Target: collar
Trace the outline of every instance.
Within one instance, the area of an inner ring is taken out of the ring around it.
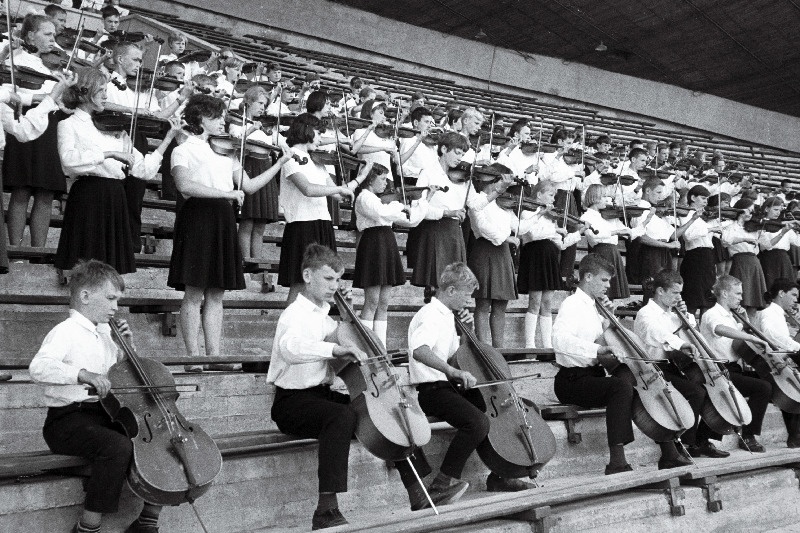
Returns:
[[[653,313],[667,314],[671,314],[671,311],[663,309],[654,299],[650,299],[646,305],[642,308],[645,309],[650,308]]]
[[[297,295],[295,302],[301,309],[306,311],[313,312],[321,313],[327,316],[330,309],[330,304],[326,302],[321,306],[317,305],[309,299],[305,297],[302,293]]]
[[[579,287],[577,287],[575,292],[575,296],[580,300],[588,305],[594,306],[595,300]]]
[[[183,144],[187,144],[206,145],[210,147],[210,146],[207,141],[205,141],[199,137],[194,135],[189,134]]]
[[[78,120],[85,122],[90,122],[92,119],[90,114],[84,110],[77,108],[74,111],[73,116]]]
[[[73,308],[69,310],[70,319],[85,329],[89,331],[94,334],[97,334],[99,325],[96,325],[87,318],[81,313]]]
[[[432,308],[438,312],[443,315],[453,315],[452,311],[444,304],[440,300],[433,296],[429,304]]]

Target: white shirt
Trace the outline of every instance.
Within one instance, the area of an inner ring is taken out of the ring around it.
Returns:
[[[355,205],[357,229],[362,232],[370,227],[390,226],[395,222],[407,220],[402,203],[395,201],[385,204],[372,192],[366,189],[361,191],[356,200]]]
[[[117,135],[101,132],[95,127],[90,114],[80,109],[76,109],[74,114],[58,124],[58,150],[63,171],[69,177],[89,175],[121,180],[125,178],[123,163],[112,158],[105,158],[103,154],[107,151],[127,152],[132,149],[136,161],[130,171],[131,175],[147,180],[154,178],[160,168],[162,157],[156,150],[145,157],[132,146],[127,132],[121,132]]]
[[[800,246],[800,237],[795,230],[790,230],[784,234],[776,244],[771,244],[772,239],[776,237],[780,232],[772,232],[762,231],[759,239],[759,243],[761,251],[768,250],[783,250],[788,252],[791,246]]]
[[[717,356],[726,361],[735,362],[740,359],[732,350],[733,339],[719,335],[715,332],[716,326],[725,326],[742,331],[742,326],[733,316],[730,311],[725,310],[720,304],[716,305],[704,313],[701,318],[700,329],[701,334],[705,337],[709,345]]]
[[[277,323],[267,378],[267,383],[272,383],[284,389],[304,389],[331,383],[335,376],[329,362],[334,359],[332,352],[335,343],[325,341],[326,337],[335,331],[337,324],[328,314],[331,305],[325,303],[320,308],[302,294],[298,294],[297,299],[283,311]]]
[[[137,108],[137,93],[128,87],[125,78],[115,71],[111,76],[107,86],[107,101],[119,105],[124,106],[132,110]],[[146,110],[152,113],[158,113],[161,109],[158,100],[154,95],[152,99],[149,96],[149,86],[144,90],[139,92],[138,101],[138,109],[142,110]],[[121,90],[118,85],[125,87]]]
[[[627,228],[623,222],[617,218],[611,219],[605,219],[599,211],[589,208],[581,215],[580,219],[588,223],[594,229],[598,231],[597,235],[592,230],[587,230],[584,235],[586,236],[588,244],[593,247],[599,244],[607,244],[618,245],[619,241],[619,236],[611,232]],[[635,239],[644,234],[644,227],[632,228],[631,235],[631,239]]]
[[[635,228],[638,227],[644,227],[646,235],[656,240],[667,241],[675,234],[675,228],[666,220],[656,215],[652,216],[647,224],[643,225],[642,224],[649,214],[646,212],[639,217],[631,219],[631,226]],[[648,202],[643,201],[639,204],[644,207],[651,207]]]
[[[446,362],[458,349],[460,340],[456,330],[454,313],[434,296],[430,302],[422,307],[413,317],[408,329],[409,371],[411,384],[416,384],[440,381],[447,381],[447,375],[420,362],[413,357],[414,350],[426,345],[439,358]]]
[[[516,177],[529,181],[533,180],[533,182],[537,181],[533,173],[526,174],[525,170],[538,162],[538,157],[537,153],[527,155],[523,153],[519,146],[515,146],[511,153],[508,153],[507,149],[503,149],[497,159],[498,163],[502,164],[511,169]]]
[[[637,312],[634,324],[634,333],[644,342],[650,359],[666,359],[666,351],[677,351],[685,344],[684,340],[675,333],[682,325],[680,318],[674,313],[669,310],[665,310],[652,299]],[[688,315],[691,325],[695,325],[694,316]]]
[[[467,202],[469,207],[471,228],[477,238],[484,238],[496,246],[501,246],[509,236],[517,234],[517,229],[521,235],[530,232],[537,223],[536,219],[527,219],[521,222],[513,213],[498,206],[496,201],[489,202],[486,193],[472,193]]]
[[[231,156],[224,156],[216,154],[207,142],[198,137],[189,135],[186,141],[174,149],[171,158],[171,168],[174,176],[177,167],[183,167],[188,169],[188,175],[191,180],[202,185],[225,192],[234,191],[234,173],[241,172],[241,165],[238,160]]]
[[[604,321],[596,308],[594,299],[584,292],[578,287],[574,293],[566,298],[562,303],[553,325],[553,345],[557,364],[563,367],[587,367],[599,365],[597,358],[597,352],[600,346],[597,342],[602,336],[604,329]]]
[[[0,87],[0,118],[4,131],[12,135],[20,142],[27,142],[35,139],[42,135],[49,125],[49,113],[58,109],[57,105],[48,94],[37,106],[30,109],[18,120],[15,119],[13,109],[4,103],[9,99],[9,91],[4,87]],[[5,146],[6,136],[0,134],[0,151]]]
[[[468,187],[467,183],[452,183],[439,163],[431,167],[427,167],[422,170],[417,181],[417,186],[426,187],[432,185],[436,185],[442,187],[446,186],[449,188],[447,192],[440,190],[436,191],[429,202],[428,211],[425,218],[429,220],[438,220],[444,217],[444,210],[459,210],[464,208]],[[470,187],[470,195],[476,192]]]
[[[710,230],[721,227],[716,219],[708,222],[700,218],[692,223],[686,230],[683,235],[686,251],[692,250],[698,248],[713,248],[713,240],[714,234]],[[694,214],[693,210],[688,215],[679,221],[681,226],[687,223]]]
[[[757,312],[753,325],[763,333],[772,344],[782,351],[796,351],[800,350],[800,343],[796,342],[790,333],[783,308],[775,303],[771,303],[766,308]]]
[[[302,158],[308,158],[306,165],[301,165],[293,159],[284,164],[281,170],[281,176],[279,202],[284,211],[284,215],[287,223],[299,221],[324,220],[331,220],[326,197],[306,197],[288,177],[300,173],[309,183],[319,185],[327,185],[330,180],[330,176],[324,167],[314,162],[306,152],[297,148],[292,148],[293,152]]]
[[[388,175],[390,180],[394,180],[391,168],[391,157],[389,153],[383,150],[391,150],[395,148],[395,142],[391,139],[384,139],[375,134],[374,131],[370,131],[367,135],[362,145],[361,149],[370,148],[381,148],[381,151],[368,153],[358,152],[357,155],[367,163],[378,163],[389,169]],[[363,128],[357,130],[352,134],[351,139],[353,143],[365,136],[367,129]]]
[[[520,237],[523,244],[539,240],[550,240],[563,250],[580,241],[581,237],[580,233],[576,231],[563,236],[557,232],[557,222],[552,219],[550,215],[545,215],[546,209],[540,208],[537,212],[524,211],[521,217],[527,231],[521,232]]]
[[[436,145],[432,147],[426,145],[423,141],[418,146],[405,162],[402,167],[404,176],[407,177],[418,178],[423,169],[440,166]],[[400,138],[400,147],[401,155],[405,153],[416,143],[417,137],[410,138]]]
[[[81,369],[97,374],[106,375],[113,364],[122,359],[121,352],[111,337],[109,324],[95,325],[78,311],[70,310],[68,318],[53,328],[45,338],[39,350],[30,363],[29,372],[32,380],[45,385],[45,404],[49,407],[61,407],[75,402],[98,401],[98,397],[89,397],[86,386],[78,383],[78,375]]]
[[[758,244],[746,242],[740,242],[736,244],[732,244],[734,239],[744,237],[757,238],[757,233],[749,232],[745,231],[743,226],[739,222],[734,222],[723,229],[722,236],[722,244],[727,247],[730,254],[732,256],[738,253],[748,253],[757,254],[759,250]]]
[[[562,157],[556,157],[558,152],[546,153],[541,155],[542,165],[538,174],[539,179],[549,180],[555,183],[556,187],[563,190],[574,190],[576,182],[576,172],[573,166],[567,164]]]

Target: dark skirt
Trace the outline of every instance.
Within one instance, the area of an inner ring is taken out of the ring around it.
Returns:
[[[63,270],[70,270],[80,259],[96,259],[112,265],[120,274],[136,272],[134,251],[132,244],[126,197],[122,180],[111,179],[94,176],[80,176],[71,188],[66,206],[54,265]]]
[[[408,257],[409,267],[413,269],[411,284],[420,287],[438,287],[439,279],[442,273],[447,266],[455,262],[466,262],[466,249],[461,228],[458,220],[450,218],[445,218],[438,220],[424,220],[417,227],[410,230],[407,250],[413,247],[414,253]]]
[[[605,259],[614,265],[615,273],[610,282],[610,287],[606,295],[611,299],[624,299],[630,297],[630,290],[623,260],[617,245],[605,243],[601,243],[590,249],[590,252],[598,255]]]
[[[795,281],[797,276],[788,251],[779,249],[761,251],[758,256],[762,269],[766,285],[768,290],[776,279],[783,278]]]
[[[252,220],[266,223],[278,221],[279,216],[279,208],[278,197],[279,193],[278,178],[277,176],[266,185],[252,194],[246,195],[238,220]],[[258,159],[248,156],[245,160],[245,170],[251,178],[256,177],[269,169],[272,165],[272,159]]]
[[[718,236],[714,236],[712,239],[714,254],[715,263],[720,263],[728,261],[732,258],[730,255],[727,248],[722,244],[721,240]]]
[[[0,197],[0,274],[8,273],[9,269],[9,264],[7,252],[7,232],[4,217],[5,208],[3,204],[2,197]],[[0,173],[0,191],[3,191],[2,182],[2,176]]]
[[[479,285],[473,294],[474,298],[497,300],[515,300],[518,296],[516,288],[513,261],[510,250],[509,243],[505,242],[498,246],[483,238],[472,238],[468,258],[468,265],[478,279]]]
[[[577,255],[577,243],[568,247],[560,252],[560,276],[565,279],[575,274],[575,263]],[[569,201],[569,206],[568,214],[578,217],[580,205],[575,198],[574,191],[570,191],[559,189],[556,193],[554,201],[554,206],[564,209],[567,205],[567,201]],[[575,231],[573,224],[568,222],[567,227],[568,231]]]
[[[520,261],[517,282],[519,293],[528,293],[534,291],[550,291],[564,289],[560,273],[560,249],[554,242],[548,239],[543,239],[530,242],[522,246],[520,254]]]
[[[742,282],[743,292],[741,305],[745,307],[752,307],[761,308],[765,307],[764,294],[767,288],[760,262],[754,254],[750,253],[738,253],[732,256],[732,262],[730,271],[730,275],[738,279]]]
[[[303,256],[308,245],[314,243],[327,246],[336,251],[336,241],[332,223],[328,220],[313,220],[287,223],[282,236],[278,281],[281,286],[289,287],[293,285],[303,283],[302,270],[302,264]]]
[[[640,265],[639,272],[641,283],[643,283],[649,278],[653,277],[660,272],[664,270],[672,270],[672,262],[671,249],[652,246],[641,244],[639,251],[639,263]]]
[[[682,297],[689,309],[709,308],[713,306],[716,300],[712,292],[712,288],[716,279],[716,255],[713,248],[701,247],[687,251],[680,267],[680,273],[683,280]]]
[[[626,244],[626,273],[629,283],[634,284],[642,284],[642,278],[640,274],[641,265],[640,264],[640,254],[642,246],[639,239],[631,239]]]
[[[232,205],[228,200],[216,198],[190,198],[185,201],[176,218],[173,248],[167,285],[181,291],[188,286],[205,289],[212,288],[228,290],[238,290],[246,288],[243,272],[243,260],[238,241],[234,211]]]
[[[792,264],[795,268],[800,268],[800,246],[791,245],[790,248],[789,253]]]
[[[19,141],[12,135],[8,135],[3,160],[3,178],[5,190],[11,190],[21,187],[27,187],[55,192],[66,192],[66,178],[62,170],[57,147],[57,123],[67,117],[61,110],[50,114],[48,126],[44,133],[35,140],[23,143]]]
[[[353,287],[360,288],[379,286],[402,286],[405,282],[405,275],[404,268],[393,230],[390,226],[378,226],[366,229],[360,237],[357,248],[356,253]]]

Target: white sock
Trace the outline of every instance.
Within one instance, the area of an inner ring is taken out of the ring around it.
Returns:
[[[374,324],[372,329],[383,344],[385,349],[386,346],[387,338],[388,321],[384,320],[375,320]]]
[[[540,332],[541,337],[542,347],[546,349],[552,349],[552,316],[541,316],[540,314],[538,321]]]
[[[524,329],[525,335],[525,348],[536,348],[536,332],[537,328],[538,314],[526,312],[525,317]]]
[[[370,320],[359,319],[361,323],[365,326],[370,329],[373,329],[373,322],[374,321]]]

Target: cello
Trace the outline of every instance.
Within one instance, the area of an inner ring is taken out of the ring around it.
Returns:
[[[477,447],[478,456],[492,472],[502,477],[515,478],[527,476],[533,479],[547,462],[555,455],[557,441],[548,424],[540,416],[538,407],[532,402],[518,395],[512,383],[513,379],[509,365],[500,352],[490,345],[479,340],[472,329],[456,316],[455,320],[457,328],[468,340],[453,355],[455,367],[470,373],[478,380],[490,426],[488,437]]]
[[[695,346],[702,356],[695,358],[696,365],[689,365],[681,370],[689,380],[704,386],[707,396],[701,408],[700,414],[705,423],[715,432],[722,435],[738,432],[738,428],[749,424],[752,419],[752,414],[746,400],[734,386],[728,377],[722,373],[720,366],[724,361],[717,358],[713,351],[699,331],[691,323],[688,316],[681,310],[672,308],[682,323],[682,327],[675,333],[685,341]]]
[[[366,449],[383,460],[396,461],[408,459],[415,449],[427,443],[431,436],[431,429],[426,416],[419,405],[415,395],[409,394],[401,384],[395,368],[391,363],[383,344],[373,331],[365,326],[345,299],[341,290],[337,290],[333,297],[343,319],[336,331],[337,343],[346,346],[356,346],[367,354],[367,359],[356,362],[337,360],[332,362],[333,371],[344,381],[351,399],[351,406],[357,414],[356,436]]]
[[[789,358],[783,359],[778,356],[775,347],[763,333],[752,325],[749,320],[732,309],[731,313],[747,332],[764,341],[770,346],[770,351],[766,351],[754,343],[734,340],[732,347],[735,353],[754,368],[761,378],[770,381],[773,385],[773,391],[772,402],[783,411],[795,414],[800,414],[800,372],[794,361]]]
[[[122,425],[133,446],[133,457],[128,475],[128,483],[132,491],[146,502],[157,505],[178,505],[185,502],[192,503],[208,490],[221,469],[222,458],[216,443],[196,424],[187,421],[179,411],[175,403],[178,397],[175,381],[168,369],[161,362],[137,355],[131,344],[120,332],[119,326],[113,319],[110,324],[112,337],[126,356],[109,369],[108,378],[112,385],[112,391],[99,401],[111,419]],[[136,391],[114,395],[113,389]]]
[[[642,432],[656,442],[665,442],[673,440],[695,424],[695,415],[689,403],[663,376],[654,361],[650,360],[643,342],[630,331],[622,325],[612,311],[596,300],[596,306],[599,311],[611,324],[603,332],[604,341],[617,354],[624,354],[626,359],[625,363],[631,371],[635,379],[634,390],[638,393],[634,396],[633,407],[633,421]],[[612,373],[615,367],[607,370]]]

